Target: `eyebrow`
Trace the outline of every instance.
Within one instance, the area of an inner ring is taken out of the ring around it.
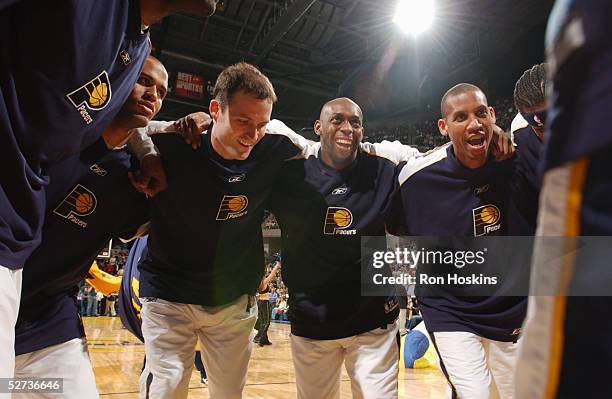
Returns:
[[[350,119],[361,120],[361,117],[359,115],[355,114],[344,114],[344,113],[337,112],[332,114],[331,115],[332,118],[335,117],[339,116],[344,117],[346,115],[347,119]]]

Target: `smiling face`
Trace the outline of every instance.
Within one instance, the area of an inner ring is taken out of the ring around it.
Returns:
[[[149,122],[160,110],[167,92],[168,82],[168,75],[164,66],[156,58],[150,57],[145,61],[143,69],[128,98],[117,115],[113,124],[118,127],[126,129],[130,129],[147,126]]]
[[[488,105],[485,95],[479,90],[468,90],[463,92],[448,95],[442,106],[445,117],[438,121],[438,126],[441,134],[450,136],[455,154],[459,162],[466,167],[473,169],[483,166],[487,159],[493,132],[493,127],[496,121],[494,109]]]
[[[326,103],[323,108],[320,115],[320,119],[315,122],[314,129],[316,134],[320,136],[321,146],[321,155],[323,162],[339,171],[349,166],[356,158],[359,146],[363,137],[363,116],[360,107],[354,102],[347,98],[339,98]]]
[[[254,94],[241,90],[232,96],[227,105],[222,107],[219,101],[215,99],[211,100],[210,107],[211,116],[214,122],[211,134],[211,142],[214,150],[224,159],[244,160],[248,157],[252,149],[264,136],[266,126],[270,119],[273,106],[271,99],[258,99]]]

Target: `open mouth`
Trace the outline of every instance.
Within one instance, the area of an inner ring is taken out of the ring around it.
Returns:
[[[352,146],[352,140],[348,139],[340,138],[336,138],[335,142],[337,146],[338,146],[343,149],[347,149],[350,150]]]
[[[468,139],[467,142],[469,147],[476,150],[480,149],[484,149],[485,145],[485,136],[483,135],[477,135],[479,136],[474,136]]]

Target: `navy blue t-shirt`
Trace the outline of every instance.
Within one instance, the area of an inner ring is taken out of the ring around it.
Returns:
[[[196,150],[185,144],[180,136],[173,134],[155,135],[153,141],[160,151],[169,187],[150,201],[151,227],[148,244],[148,256],[140,268],[140,297],[154,297],[175,302],[208,306],[218,306],[226,304],[245,294],[254,294],[260,282],[264,268],[263,241],[261,229],[264,207],[278,172],[285,161],[301,153],[298,141],[283,134],[267,133],[254,148],[247,160],[224,160],[213,150],[209,134],[204,135],[202,146]]]
[[[75,0],[55,2],[39,1],[20,1],[0,9],[0,121],[0,154],[3,164],[0,181],[0,265],[13,269],[20,268],[39,242],[45,207],[44,186],[48,183],[47,166],[77,152],[95,142],[123,105],[139,75],[149,50],[148,35],[141,32],[140,3],[134,0]]]
[[[397,164],[374,151],[371,145],[362,145],[355,162],[347,169],[339,171],[325,164],[321,159],[319,150],[308,158],[287,162],[277,180],[270,201],[270,209],[278,220],[282,233],[282,265],[283,281],[289,289],[289,314],[292,334],[313,339],[337,339],[360,334],[393,322],[399,313],[394,293],[386,297],[362,296],[361,236],[385,236],[385,222],[397,185]]]
[[[21,302],[16,329],[16,354],[28,353],[81,336],[82,332],[74,297],[77,285],[86,275],[93,261],[104,246],[114,236],[129,238],[134,235],[136,229],[148,220],[147,199],[132,187],[127,175],[132,163],[130,154],[125,150],[108,150],[104,140],[100,139],[81,153],[51,167],[49,171],[52,182],[46,189],[48,207],[42,233],[43,241],[26,262],[23,273]]]
[[[518,165],[515,159],[497,162],[490,158],[482,168],[470,169],[460,164],[456,158],[450,143],[406,165],[400,173],[402,211],[407,236],[473,237],[495,235],[516,235],[517,231],[512,231],[514,224],[510,223],[512,203],[517,200],[528,203],[518,208],[537,207],[537,198],[527,196],[524,190],[526,178],[517,172]],[[475,297],[446,295],[442,296],[419,296],[422,314],[429,331],[468,331],[487,338],[502,341],[512,341],[517,338],[526,312],[526,297],[506,296]],[[485,221],[483,216],[486,211],[497,216]]]

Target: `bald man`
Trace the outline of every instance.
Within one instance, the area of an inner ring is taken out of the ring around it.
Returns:
[[[270,209],[278,219],[282,232],[283,264],[283,280],[289,289],[289,315],[291,322],[291,345],[296,375],[298,398],[339,398],[341,366],[344,360],[350,378],[353,398],[397,398],[398,353],[396,320],[399,309],[393,292],[383,296],[361,296],[361,236],[385,236],[385,220],[397,182],[397,160],[386,145],[363,143],[363,115],[359,105],[347,98],[337,98],[324,105],[313,128],[320,139],[307,158],[288,162],[283,167],[271,198]],[[406,156],[419,155],[418,150],[406,147]]]

